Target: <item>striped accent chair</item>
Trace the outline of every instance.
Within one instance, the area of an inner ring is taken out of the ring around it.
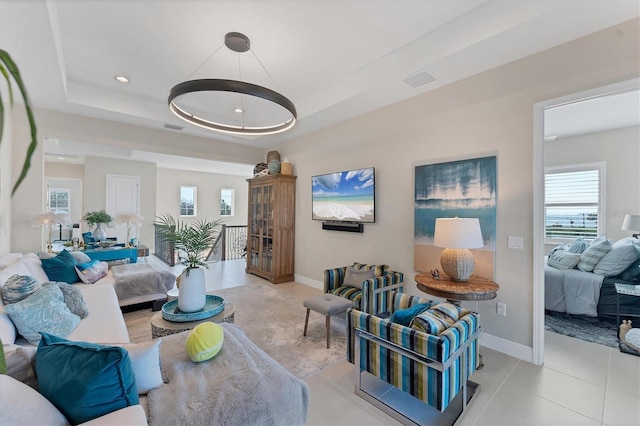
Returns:
[[[361,311],[373,314],[377,314],[386,311],[392,294],[396,292],[403,293],[403,273],[390,270],[388,265],[372,265],[354,262],[352,266],[359,270],[368,270],[373,269],[375,272],[373,278],[362,281],[362,289],[344,285],[344,280],[347,269],[347,266],[324,270],[324,293],[330,293],[351,300],[355,308]]]
[[[445,410],[467,382],[467,378],[476,370],[478,364],[477,339],[479,335],[478,314],[470,311],[439,335],[428,334],[361,311],[356,308],[349,308],[347,315],[347,331],[348,335],[347,356],[348,360],[356,365],[357,373],[356,393],[362,393],[359,383],[361,371],[367,371],[378,378],[415,397],[441,412]],[[397,310],[408,308],[416,304],[429,302],[429,300],[405,294],[398,293],[391,296],[391,313]]]

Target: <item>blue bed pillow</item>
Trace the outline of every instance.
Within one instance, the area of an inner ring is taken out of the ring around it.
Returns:
[[[393,313],[389,319],[392,322],[400,324],[408,327],[412,319],[416,316],[421,313],[425,310],[430,308],[433,302],[426,302],[417,304],[409,308],[405,309],[398,310]]]
[[[622,280],[635,283],[640,281],[640,258],[634,262],[617,277]]]
[[[49,259],[41,259],[42,267],[50,281],[56,281],[68,283],[70,284],[78,281],[78,276],[74,267],[79,263],[67,250],[63,250],[56,256]]]
[[[44,333],[36,353],[36,373],[39,385],[39,392],[59,409],[72,424],[79,424],[131,405],[137,405],[139,401],[135,377],[127,350],[121,347],[100,345],[91,343],[71,341]]]

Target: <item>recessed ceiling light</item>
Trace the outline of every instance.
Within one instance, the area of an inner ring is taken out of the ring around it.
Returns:
[[[57,156],[58,160],[63,160],[66,158],[62,157],[59,156],[58,158]]]
[[[234,111],[237,113],[242,113],[243,111],[243,109],[242,109],[238,107],[239,108],[235,108]]]
[[[116,75],[115,78],[118,82],[124,83],[128,83],[129,81],[130,80],[126,77],[121,75]]]

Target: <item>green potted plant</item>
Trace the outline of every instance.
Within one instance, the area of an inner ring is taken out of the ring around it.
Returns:
[[[104,229],[102,229],[101,225],[110,223],[114,219],[105,211],[107,210],[101,209],[103,210],[87,212],[82,218],[91,228],[95,223],[96,227],[92,234],[92,235],[97,241],[106,240],[106,233]]]
[[[9,54],[4,50],[0,49],[0,72],[4,77],[8,84],[9,100],[11,106],[13,103],[13,92],[10,77],[12,77],[20,90],[25,106],[30,128],[31,141],[28,147],[25,160],[19,176],[12,190],[12,196],[26,176],[31,164],[31,158],[37,146],[36,126],[31,103],[27,94],[26,89],[18,68]],[[4,106],[2,96],[0,96],[0,138],[2,137],[4,125]]]
[[[165,241],[173,244],[178,254],[179,260],[186,268],[180,278],[178,305],[179,310],[183,312],[195,312],[203,309],[206,303],[206,288],[203,268],[209,268],[205,261],[207,253],[214,245],[222,227],[222,220],[209,221],[205,219],[196,221],[190,224],[176,219],[170,215],[166,214],[158,217],[155,223],[160,237]]]

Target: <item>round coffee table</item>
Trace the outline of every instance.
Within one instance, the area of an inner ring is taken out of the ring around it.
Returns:
[[[222,312],[212,317],[197,321],[183,322],[174,322],[165,320],[162,316],[162,311],[159,311],[154,314],[151,319],[151,330],[153,339],[170,335],[193,329],[196,326],[204,322],[225,323],[234,323],[235,308],[233,304],[225,301],[225,307]]]

